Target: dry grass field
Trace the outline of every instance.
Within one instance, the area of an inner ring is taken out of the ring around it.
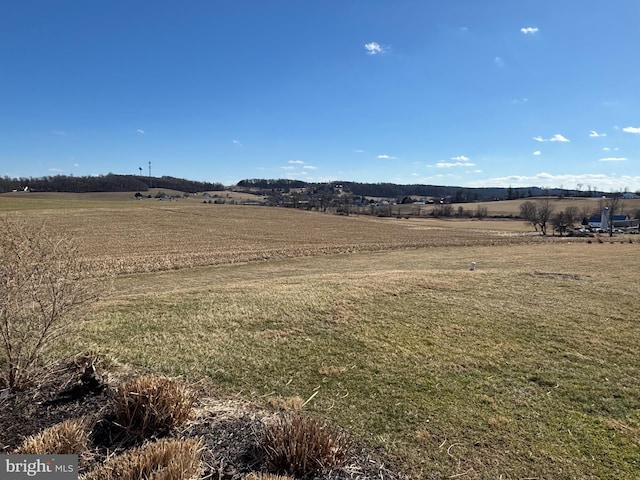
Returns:
[[[41,194],[37,197],[20,198],[0,196],[0,211],[16,217],[24,217],[34,222],[43,222],[55,230],[63,231],[79,240],[83,254],[96,272],[135,273],[284,258],[295,258],[326,254],[449,245],[455,246],[538,242],[542,240],[520,222],[498,222],[380,218],[368,216],[347,217],[273,208],[204,204],[194,201],[161,202],[154,200],[135,201],[130,194],[90,194],[84,198],[79,194]]]
[[[640,325],[638,321],[638,272],[640,268],[640,239],[633,235],[599,239],[541,238],[520,221],[405,220],[338,216],[263,207],[240,207],[183,203],[105,202],[67,199],[63,208],[41,200],[23,208],[0,197],[2,215],[25,218],[67,232],[80,240],[83,254],[98,275],[115,275],[113,294],[100,303],[77,339],[67,341],[56,354],[62,357],[89,350],[144,371],[176,375],[207,384],[221,396],[237,396],[267,405],[295,397],[314,398],[304,407],[349,429],[358,440],[375,449],[410,478],[513,479],[635,479],[640,471]],[[468,271],[470,261],[478,262],[476,271]]]
[[[518,216],[520,213],[520,206],[525,202],[533,200],[529,198],[523,198],[523,199],[500,201],[473,203],[459,203],[453,204],[453,211],[454,215],[461,207],[464,211],[475,212],[479,207],[487,209],[488,216]],[[566,197],[562,199],[556,198],[552,198],[551,204],[556,211],[564,210],[568,207],[575,207],[581,216],[588,216],[592,214],[599,214],[602,198],[580,198]],[[419,211],[421,216],[427,215],[435,207],[432,205],[402,205],[393,207],[394,212],[398,211],[402,214],[409,214]],[[622,201],[622,212],[629,214],[632,218],[636,211],[640,210],[640,199],[629,199]]]

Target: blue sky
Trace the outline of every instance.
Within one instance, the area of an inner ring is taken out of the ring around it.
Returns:
[[[607,190],[640,189],[640,0],[504,0],[390,1],[309,0],[147,1],[125,0],[20,0],[0,5],[0,175],[32,177],[61,174],[82,175],[147,172],[151,161],[153,176],[166,175],[232,184],[244,178],[293,178],[311,181],[341,180],[471,186],[541,186]]]

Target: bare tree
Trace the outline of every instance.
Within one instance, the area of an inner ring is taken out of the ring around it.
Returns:
[[[582,220],[579,210],[577,206],[569,206],[567,207],[566,207],[564,212],[567,217],[568,223],[572,225]]]
[[[615,192],[601,202],[601,207],[608,209],[608,232],[610,237],[613,236],[613,231],[614,217],[618,212],[622,210],[622,196],[620,192]]]
[[[526,221],[526,223],[531,224],[537,232],[538,218],[536,204],[532,201],[524,201],[520,206],[520,217]]]
[[[520,207],[520,216],[528,223],[532,224],[537,231],[539,226],[542,235],[546,235],[547,229],[547,224],[550,220],[555,207],[552,205],[549,197],[545,196],[537,199],[536,201],[527,201],[522,203]]]
[[[89,279],[74,243],[68,239],[55,235],[42,226],[35,227],[26,223],[6,219],[2,222],[0,235],[0,383],[12,389],[17,389],[26,385],[33,377],[45,352],[62,336],[73,331],[82,318],[83,309],[96,299],[98,290],[97,284]]]
[[[577,218],[577,207],[568,207],[563,211],[561,211],[552,216],[552,223],[554,230],[559,232],[561,237],[569,228],[571,228],[575,222]]]
[[[540,227],[542,235],[546,235],[547,231],[547,224],[550,220],[554,210],[554,207],[551,203],[550,197],[546,194],[545,196],[537,199],[537,210],[538,224]]]

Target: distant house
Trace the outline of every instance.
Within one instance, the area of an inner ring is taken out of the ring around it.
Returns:
[[[588,221],[591,228],[596,229],[609,230],[609,212],[607,208],[604,208],[601,215],[590,217]],[[639,223],[639,219],[631,219],[626,215],[614,215],[612,221],[612,228],[638,228]]]
[[[636,199],[640,198],[640,197],[638,194],[630,192],[626,192],[622,194],[622,198],[625,199]]]

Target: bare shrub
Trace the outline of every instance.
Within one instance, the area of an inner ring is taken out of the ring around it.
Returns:
[[[26,438],[22,444],[13,453],[25,455],[68,454],[80,454],[86,451],[89,438],[89,433],[87,427],[87,421],[84,419],[69,419],[48,428],[39,433]]]
[[[343,465],[348,458],[351,447],[350,441],[345,433],[335,427],[328,425],[301,413],[291,413],[282,416],[267,424],[261,446],[264,451],[268,464],[269,470],[277,472],[286,472],[293,475],[305,475],[309,473],[324,470],[329,470]]]
[[[118,388],[115,394],[115,421],[127,431],[131,436],[141,438],[166,434],[172,429],[182,424],[190,418],[196,397],[194,393],[185,385],[178,381],[163,377],[150,375],[137,378],[125,383]]]
[[[98,284],[89,279],[89,270],[85,269],[76,245],[72,240],[49,231],[43,226],[36,226],[5,218],[0,227],[0,383],[13,390],[25,387],[35,376],[44,354],[61,336],[72,333],[82,319],[83,309],[97,298]]]
[[[199,439],[192,438],[186,440],[162,439],[156,442],[147,444],[110,459],[102,465],[82,477],[82,480],[184,480],[192,478],[198,474],[200,470],[202,444]]]

